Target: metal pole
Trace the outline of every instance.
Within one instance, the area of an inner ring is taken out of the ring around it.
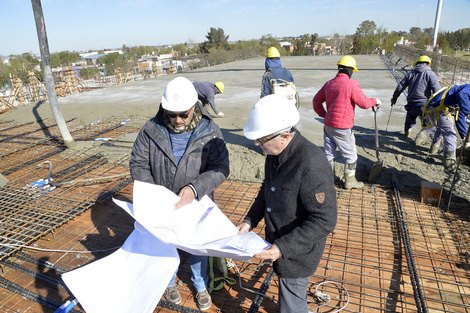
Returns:
[[[41,55],[44,78],[49,102],[55,119],[61,134],[64,140],[65,145],[69,148],[73,147],[75,143],[68,129],[60,108],[57,98],[54,81],[52,74],[50,56],[46,31],[42,8],[40,0],[31,0],[33,9]]]
[[[438,35],[438,31],[440,19],[442,5],[442,1],[444,0],[438,0],[438,4],[436,14],[435,22],[434,26],[433,39],[433,49],[437,48],[436,47],[437,39]]]
[[[446,209],[446,211],[449,211],[450,206],[452,199],[453,189],[455,185],[458,171],[460,166],[465,147],[469,141],[470,139],[470,130],[468,124],[467,125],[467,133],[462,146],[455,170],[449,192],[449,197]]]

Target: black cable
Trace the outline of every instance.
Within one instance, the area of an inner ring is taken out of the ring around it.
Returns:
[[[56,271],[57,273],[62,274],[68,272],[69,270],[54,264],[50,262],[43,259],[39,259],[26,253],[22,251],[18,251],[13,257],[17,258],[21,260],[29,262],[35,264],[39,266],[43,266],[45,268],[52,269]]]
[[[43,296],[32,292],[0,276],[0,287],[1,287],[12,292],[20,295],[26,299],[36,302],[45,307],[49,308],[53,310],[57,310],[61,305],[49,300]],[[78,313],[81,312],[73,309],[69,312]]]

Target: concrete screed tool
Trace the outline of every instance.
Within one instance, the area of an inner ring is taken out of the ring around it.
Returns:
[[[383,161],[380,160],[379,153],[378,129],[377,120],[377,112],[378,108],[374,110],[375,130],[375,148],[376,152],[377,162],[374,163],[371,170],[368,181],[371,182],[379,176],[380,176],[383,166]]]

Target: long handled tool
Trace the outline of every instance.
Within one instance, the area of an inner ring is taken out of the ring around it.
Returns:
[[[383,161],[380,160],[379,153],[379,146],[378,133],[377,116],[377,112],[378,108],[374,110],[375,132],[375,148],[376,152],[377,162],[374,163],[371,170],[368,181],[371,182],[379,176],[380,176],[383,166]]]
[[[470,139],[470,128],[469,130],[467,125],[467,133],[462,146],[455,170],[453,177],[453,178],[449,192],[449,197],[446,209],[446,211],[449,211],[450,206],[452,198],[453,190],[454,187],[456,182],[457,174],[458,170],[460,166],[461,161],[465,147],[469,141]]]
[[[391,104],[390,111],[387,124],[386,127],[386,131],[388,131],[388,128],[392,112],[393,108],[393,104],[392,106]]]

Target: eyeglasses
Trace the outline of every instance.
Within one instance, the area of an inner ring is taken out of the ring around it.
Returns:
[[[282,134],[278,134],[276,135],[275,135],[269,138],[263,140],[260,138],[261,139],[257,139],[254,141],[258,142],[259,145],[262,146],[266,143],[276,138]]]
[[[174,118],[179,117],[182,119],[187,119],[189,117],[190,113],[191,110],[189,110],[183,113],[174,113],[169,111],[165,111],[167,116],[174,119]]]

